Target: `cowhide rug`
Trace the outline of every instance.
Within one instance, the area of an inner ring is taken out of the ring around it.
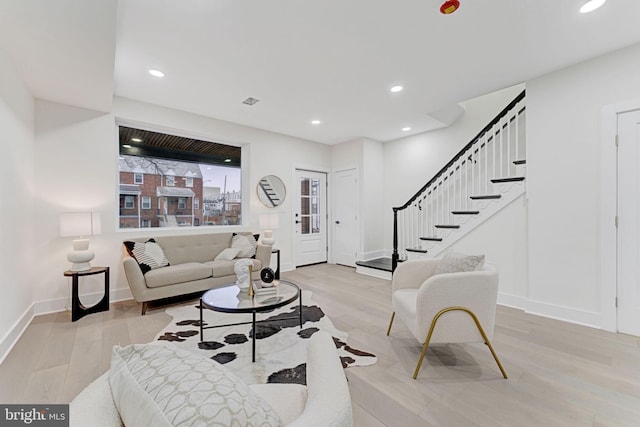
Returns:
[[[323,330],[333,336],[343,367],[373,365],[377,360],[376,356],[370,353],[352,348],[347,343],[347,333],[337,329],[317,304],[313,303],[310,291],[302,291],[303,309],[303,328],[299,327],[299,306],[297,300],[291,304],[267,313],[258,313],[257,320],[271,319],[271,321],[256,324],[256,362],[252,363],[252,324],[223,327],[204,330],[204,341],[200,343],[199,324],[199,303],[166,309],[166,312],[173,317],[173,321],[155,339],[169,341],[183,348],[201,353],[226,366],[243,379],[247,384],[266,383],[291,383],[306,384],[306,348],[309,338],[319,330]],[[203,311],[204,326],[208,326],[251,321],[251,314],[221,313],[207,309]],[[295,318],[291,320],[281,320],[290,317]]]

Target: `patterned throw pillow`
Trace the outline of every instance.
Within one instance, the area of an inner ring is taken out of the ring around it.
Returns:
[[[150,239],[144,243],[140,242],[127,241],[123,242],[129,254],[136,259],[143,274],[144,274],[153,269],[170,265],[162,248],[156,243],[154,239]]]
[[[257,238],[250,233],[233,233],[231,248],[236,248],[241,249],[236,258],[249,258],[254,257],[256,253],[257,243]]]
[[[113,348],[109,378],[113,397],[123,422],[128,427],[167,426],[282,426],[283,422],[273,408],[238,377],[222,365],[202,355],[173,346],[154,344],[137,344]]]
[[[463,272],[478,270],[483,268],[485,256],[483,255],[466,255],[453,252],[449,252],[442,257],[435,270],[435,274]]]

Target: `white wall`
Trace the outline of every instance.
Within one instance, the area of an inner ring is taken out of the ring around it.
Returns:
[[[0,157],[0,198],[2,205],[0,212],[0,234],[2,241],[0,248],[0,289],[2,297],[0,299],[0,360],[30,320],[32,315],[30,308],[33,300],[33,289],[31,285],[35,278],[34,267],[40,262],[35,255],[33,190],[34,180],[34,101],[28,90],[15,71],[4,52],[0,49],[0,138],[3,148],[3,153]]]
[[[274,231],[276,246],[281,249],[281,265],[284,270],[293,267],[291,249],[292,229],[291,220],[294,168],[299,167],[330,171],[330,147],[323,145],[174,110],[124,99],[116,98],[114,102],[114,114],[106,114],[39,100],[36,109],[36,192],[35,199],[38,209],[36,232],[38,236],[38,276],[34,286],[40,312],[58,309],[69,305],[69,280],[61,275],[70,266],[65,257],[71,246],[71,239],[58,237],[59,214],[66,211],[91,210],[100,212],[102,221],[102,235],[91,237],[91,248],[97,254],[92,265],[107,265],[111,267],[112,298],[125,298],[130,295],[121,265],[121,241],[131,237],[155,234],[195,233],[206,231],[202,228],[134,231],[118,231],[118,147],[116,119],[163,131],[173,131],[183,135],[243,146],[243,192],[249,196],[245,212],[245,226],[209,229],[205,232],[228,231],[244,229],[259,232],[259,214],[276,211],[280,216],[280,227]],[[287,188],[287,196],[282,206],[272,210],[261,205],[257,198],[256,185],[261,176],[274,173],[282,178]],[[90,276],[81,281],[81,293],[101,293],[103,276]]]
[[[607,105],[640,97],[640,44],[527,82],[527,161],[530,237],[529,265],[530,275],[530,310],[546,315],[597,326],[601,326],[603,306],[600,297],[603,287],[615,287],[615,277],[603,277],[600,268],[602,238],[600,234],[600,157],[601,145],[614,142],[600,140],[601,110]],[[614,168],[616,164],[609,164],[605,168]]]

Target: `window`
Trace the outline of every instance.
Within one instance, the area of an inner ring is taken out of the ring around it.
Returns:
[[[120,228],[217,226],[242,224],[241,148],[208,141],[132,128],[119,125],[119,160]]]
[[[142,199],[142,209],[151,209],[151,197],[147,196],[143,196]]]

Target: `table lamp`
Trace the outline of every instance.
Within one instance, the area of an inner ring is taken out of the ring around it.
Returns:
[[[95,234],[99,234],[100,228],[98,215],[87,212],[70,212],[60,214],[60,237],[80,237],[77,239],[73,240],[73,251],[68,253],[67,258],[72,264],[69,271],[86,271],[91,269],[90,261],[94,258],[95,254],[89,250],[89,239],[84,237]]]

